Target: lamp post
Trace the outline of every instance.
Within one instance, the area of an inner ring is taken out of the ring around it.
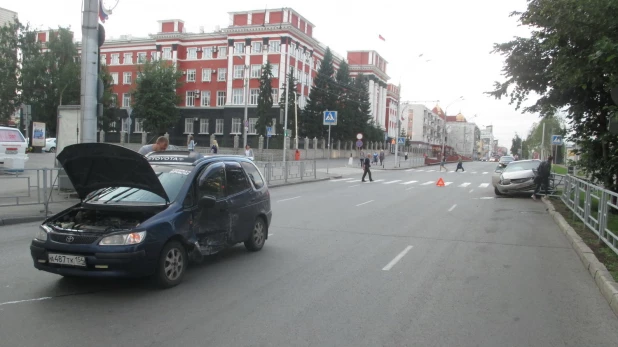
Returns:
[[[445,116],[443,130],[443,134],[442,138],[443,140],[442,151],[441,155],[443,157],[439,159],[443,159],[445,156],[446,133],[446,120],[448,108],[452,105],[460,101],[464,100],[464,97],[462,96],[458,98],[450,103],[445,109]]]
[[[249,77],[248,79],[249,71],[249,65],[244,65],[244,109],[243,132],[243,148],[246,148],[247,144],[248,122],[248,110],[249,88]]]
[[[298,120],[297,122],[298,97],[296,91],[294,91],[295,103],[294,102],[295,110],[294,109],[295,117],[295,149],[298,149]]]

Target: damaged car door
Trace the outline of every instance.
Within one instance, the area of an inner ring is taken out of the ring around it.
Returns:
[[[243,242],[248,239],[254,223],[257,213],[254,202],[256,198],[255,194],[240,163],[236,162],[226,162],[225,167],[227,182],[227,200],[229,209],[233,239],[237,242]]]
[[[207,167],[197,180],[198,192],[198,207],[193,227],[197,237],[201,253],[205,255],[216,253],[227,246],[230,239],[231,231],[230,224],[230,214],[228,206],[228,200],[226,197],[226,186],[225,165],[222,163],[213,163]]]

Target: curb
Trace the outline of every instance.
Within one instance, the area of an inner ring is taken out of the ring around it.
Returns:
[[[600,262],[592,251],[575,231],[567,222],[561,214],[556,211],[552,203],[547,199],[543,199],[549,213],[565,235],[585,267],[593,278],[597,286],[608,303],[616,316],[618,316],[618,283],[614,281],[611,275],[605,266]]]
[[[19,224],[40,221],[44,220],[47,217],[41,216],[24,216],[22,217],[12,217],[4,218],[0,219],[0,226],[5,226]]]
[[[295,185],[311,183],[325,181],[329,180],[332,178],[337,178],[337,176],[333,176],[333,177],[324,178],[309,180],[296,182],[279,184],[271,186],[269,184],[268,188],[271,189],[277,188],[279,187],[283,187]],[[338,176],[341,177],[343,176]]]

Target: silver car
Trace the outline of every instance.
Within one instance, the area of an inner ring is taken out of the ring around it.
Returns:
[[[534,182],[535,172],[538,168],[541,162],[540,160],[523,160],[521,161],[515,161],[511,162],[503,168],[501,172],[495,172],[492,179],[496,196],[497,195],[506,195],[516,193],[530,192],[534,191],[536,185]],[[500,164],[496,170],[496,171],[500,169]]]

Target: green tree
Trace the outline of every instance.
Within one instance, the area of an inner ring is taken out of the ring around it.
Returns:
[[[512,140],[512,144],[510,150],[512,154],[513,155],[517,154],[521,155],[523,153],[519,153],[521,150],[522,140],[517,133],[514,138]]]
[[[528,150],[540,153],[542,151],[547,155],[552,154],[551,135],[566,135],[566,132],[564,122],[558,115],[552,115],[544,118],[538,123],[533,124],[526,139]],[[543,135],[543,124],[545,127],[545,132]]]
[[[357,76],[352,87],[349,100],[355,112],[354,112],[352,125],[353,133],[356,133],[360,132],[364,134],[365,141],[380,142],[384,141],[384,130],[375,124],[375,121],[371,113],[371,108],[369,92],[369,80],[367,76],[361,74]]]
[[[289,85],[287,97],[288,103],[288,107],[287,128],[291,138],[295,138],[296,135],[295,130],[295,108],[298,115],[300,117],[302,112],[296,103],[296,97],[294,93],[298,93],[298,82],[294,76],[293,71],[287,76],[287,82]],[[279,105],[281,110],[285,110],[285,95],[282,95],[279,101]],[[282,135],[284,129],[283,124],[278,125],[277,133]],[[301,125],[301,121],[299,119],[299,126]],[[285,88],[284,91],[285,94]]]
[[[267,135],[266,129],[268,126],[272,126],[272,121],[270,114],[273,105],[272,90],[273,92],[272,83],[272,64],[268,60],[262,70],[262,74],[260,80],[260,85],[257,109],[257,116],[256,129],[257,133],[266,137]]]
[[[520,23],[531,28],[531,37],[518,37],[509,42],[495,45],[494,52],[506,57],[503,69],[504,83],[496,82],[494,90],[488,93],[498,98],[508,96],[519,110],[530,95],[539,95],[538,100],[531,105],[523,108],[524,112],[538,113],[543,117],[554,114],[555,110],[564,109],[572,131],[571,139],[578,144],[579,152],[586,157],[579,162],[580,168],[594,179],[601,181],[609,189],[616,190],[615,174],[618,170],[618,137],[608,131],[608,125],[617,110],[610,97],[610,90],[618,85],[618,65],[616,61],[618,54],[618,17],[610,14],[618,12],[618,2],[593,0],[529,0],[526,12],[511,14],[518,17]]]
[[[355,138],[353,131],[354,118],[357,106],[354,100],[352,80],[347,62],[342,61],[339,68],[336,73],[335,80],[336,84],[334,86],[337,92],[338,99],[336,111],[338,112],[337,119],[337,126],[331,127],[331,136],[333,140],[349,141]]]
[[[118,100],[115,99],[113,93],[113,79],[106,65],[102,65],[100,68],[100,72],[99,75],[103,83],[104,89],[103,97],[101,102],[103,106],[103,116],[98,119],[98,126],[99,130],[103,130],[106,132],[110,132],[110,124],[118,121],[118,117],[116,112],[118,104],[117,105]]]
[[[4,26],[0,28],[0,121],[7,121],[19,106],[18,79],[19,70],[18,61],[18,56],[19,36],[22,26],[17,20],[13,22],[9,21]]]
[[[329,47],[327,47],[323,60],[316,76],[314,80],[314,84],[310,91],[308,100],[302,115],[302,126],[301,134],[310,138],[316,137],[323,138],[327,136],[327,129],[323,124],[323,112],[327,110],[337,110],[339,95],[340,91],[335,82],[333,77],[334,73],[333,60],[333,55]]]
[[[136,86],[133,92],[133,114],[137,117],[142,118],[144,130],[151,133],[162,134],[166,132],[166,130],[177,122],[179,115],[179,110],[177,107],[181,100],[176,91],[183,84],[179,81],[183,74],[180,70],[176,70],[174,66],[171,62],[164,60],[158,60],[156,61],[147,61],[138,67],[138,76],[136,80]]]

